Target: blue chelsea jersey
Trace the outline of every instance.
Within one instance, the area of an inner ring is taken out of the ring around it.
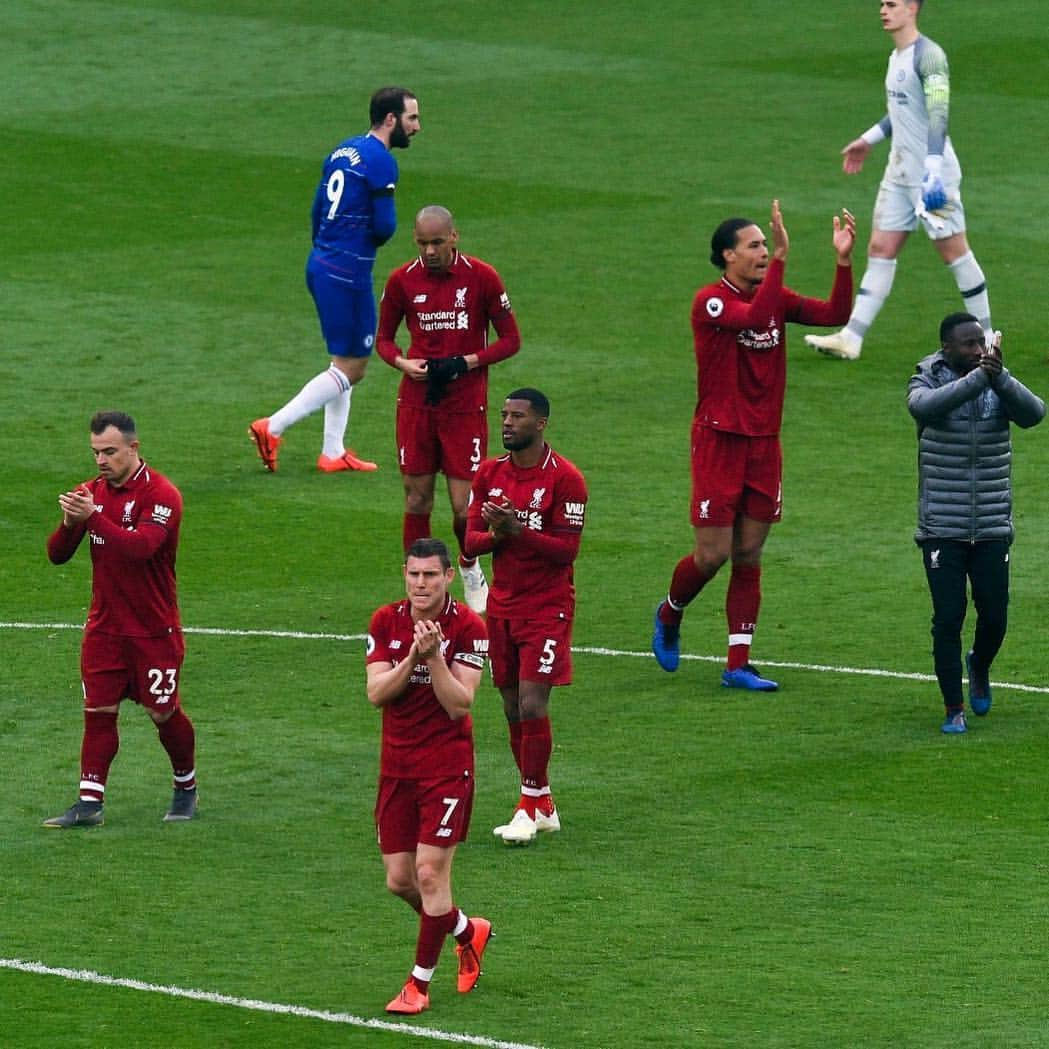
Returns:
[[[397,163],[381,141],[373,136],[366,134],[345,140],[326,157],[311,212],[314,253],[330,261],[339,268],[370,277],[377,247],[389,240],[397,227],[393,195],[398,176]]]

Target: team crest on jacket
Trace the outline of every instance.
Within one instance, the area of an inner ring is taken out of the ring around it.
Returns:
[[[719,317],[723,313],[724,307],[724,301],[718,297],[711,297],[706,302],[706,309],[710,317],[715,318]]]
[[[546,487],[534,489],[531,501],[529,505],[529,509],[542,509],[542,500],[546,492]]]

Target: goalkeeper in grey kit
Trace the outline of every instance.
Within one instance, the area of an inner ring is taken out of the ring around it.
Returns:
[[[888,138],[891,150],[875,204],[867,264],[850,317],[842,331],[828,335],[805,335],[806,343],[829,356],[845,359],[859,358],[864,339],[892,288],[898,256],[909,234],[921,224],[955,279],[966,310],[977,317],[989,345],[993,334],[985,277],[967,241],[964,211],[960,195],[961,169],[947,132],[950,91],[948,64],[943,48],[919,32],[917,22],[923,0],[880,0],[880,16],[883,29],[892,35],[895,47],[890,56],[886,78],[887,115],[842,149],[844,173],[858,174],[873,146]]]

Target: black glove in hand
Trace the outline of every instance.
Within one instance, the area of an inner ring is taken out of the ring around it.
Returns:
[[[468,370],[468,366],[463,355],[459,355],[448,358],[432,359],[427,361],[427,383],[426,404],[437,405],[443,397],[449,383]]]

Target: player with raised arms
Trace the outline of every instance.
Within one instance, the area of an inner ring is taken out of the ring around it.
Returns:
[[[729,559],[731,574],[726,594],[728,653],[721,683],[726,687],[766,692],[776,690],[777,683],[762,676],[748,660],[761,602],[761,557],[771,526],[780,520],[782,507],[782,455],[779,437],[786,384],[786,322],[831,326],[844,320],[852,294],[851,255],[855,238],[855,219],[846,211],[834,217],[832,242],[837,262],[830,299],[805,298],[783,285],[789,243],[778,200],[773,200],[771,216],[772,254],[760,226],[746,218],[728,218],[713,231],[710,259],[723,273],[720,280],[697,291],[691,312],[697,370],[697,400],[691,429],[693,550],[675,565],[667,597],[656,608],[652,646],[658,664],[669,673],[677,670],[680,657],[680,626],[685,609]]]

